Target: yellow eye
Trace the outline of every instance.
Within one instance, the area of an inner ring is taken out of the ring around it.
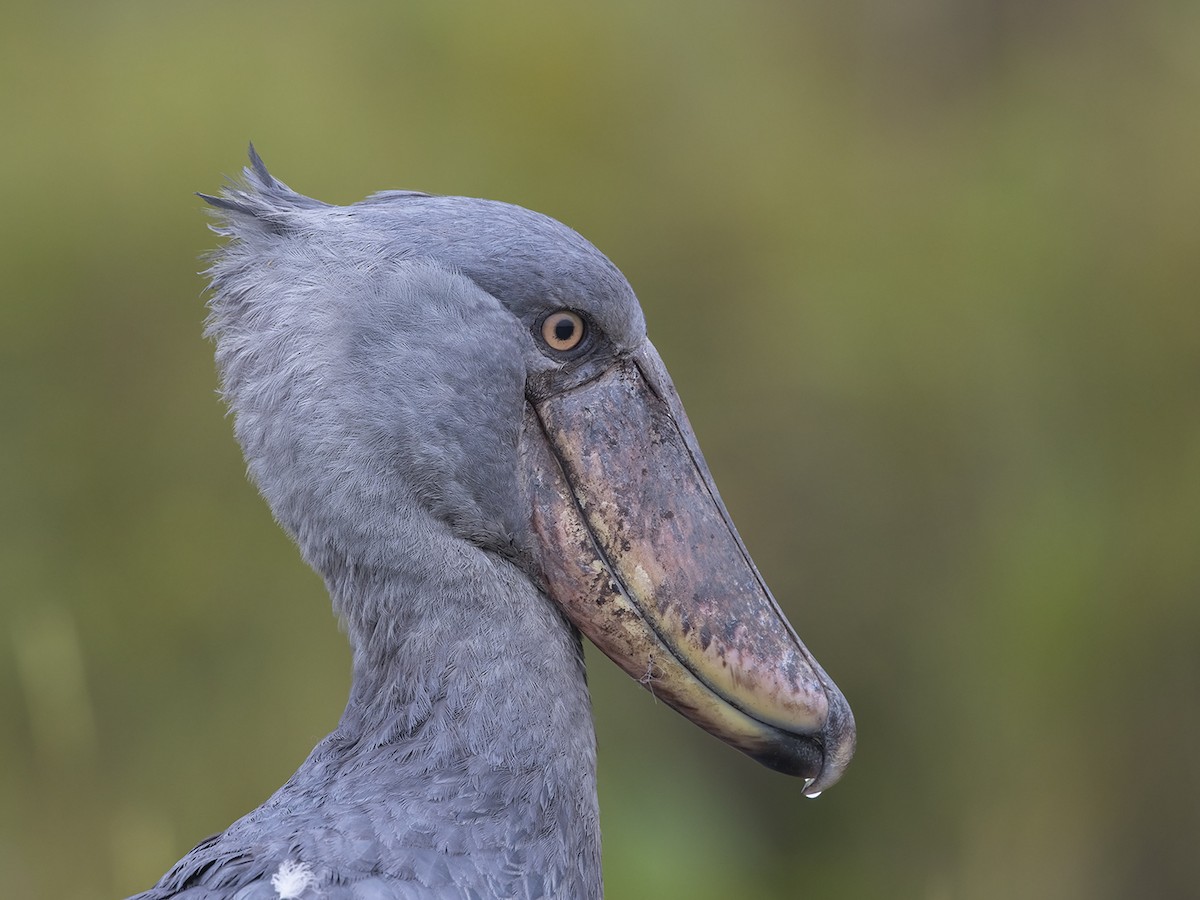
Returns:
[[[543,339],[551,349],[562,352],[572,350],[579,346],[585,335],[586,330],[584,321],[581,316],[571,310],[559,310],[547,316],[542,324],[541,331]]]

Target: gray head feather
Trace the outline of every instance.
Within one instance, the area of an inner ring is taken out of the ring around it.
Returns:
[[[644,339],[645,325],[633,293],[619,271],[587,241],[556,221],[521,208],[491,201],[390,191],[349,207],[328,206],[297,194],[270,175],[254,150],[243,182],[211,200],[218,215],[217,232],[230,237],[209,271],[214,291],[207,333],[215,338],[223,386],[252,475],[281,523],[297,540],[308,562],[329,578],[344,566],[377,566],[392,558],[412,527],[404,512],[419,507],[471,542],[504,552],[519,540],[514,457],[527,380],[557,366],[531,339],[540,317],[559,306],[587,311],[619,350]]]

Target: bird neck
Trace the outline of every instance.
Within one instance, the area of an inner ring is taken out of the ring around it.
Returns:
[[[597,897],[600,883],[598,815],[595,782],[595,741],[579,634],[516,565],[464,542],[449,540],[418,554],[406,554],[401,565],[369,571],[359,569],[328,581],[336,603],[345,615],[354,652],[353,686],[347,708],[328,745],[353,759],[337,768],[348,777],[367,779],[379,806],[391,808],[400,828],[412,828],[416,836],[443,833],[485,860],[492,853],[511,870],[515,845],[554,896]],[[389,842],[403,847],[404,836],[389,836]]]

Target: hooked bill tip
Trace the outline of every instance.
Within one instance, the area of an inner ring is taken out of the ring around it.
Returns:
[[[821,795],[822,791],[818,791],[809,793],[808,790],[812,784],[816,781],[816,777],[805,777],[802,789],[802,794],[809,799],[815,799]]]

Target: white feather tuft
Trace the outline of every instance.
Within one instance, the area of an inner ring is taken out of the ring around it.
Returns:
[[[297,860],[285,860],[280,866],[277,872],[271,876],[271,884],[281,900],[298,900],[306,889],[316,885],[317,880],[311,869],[307,864]]]

